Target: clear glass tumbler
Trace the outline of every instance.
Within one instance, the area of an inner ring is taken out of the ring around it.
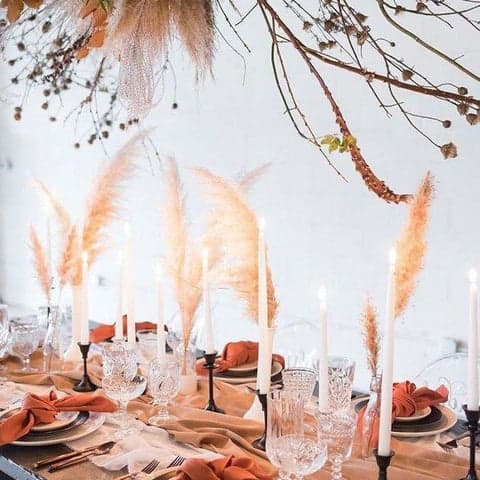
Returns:
[[[313,432],[309,429],[304,428],[304,402],[301,394],[297,392],[276,390],[268,394],[266,453],[271,463],[279,468],[279,479],[284,480],[291,479],[302,480],[305,475],[309,475],[321,469],[327,458],[327,451],[325,443],[317,438],[317,431]]]

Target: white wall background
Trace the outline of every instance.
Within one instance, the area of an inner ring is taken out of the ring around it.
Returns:
[[[144,123],[157,127],[152,136],[162,155],[174,155],[180,163],[188,197],[192,224],[200,225],[206,208],[188,168],[202,164],[227,177],[270,161],[273,167],[249,195],[255,208],[265,216],[271,264],[281,306],[279,318],[281,325],[300,318],[316,322],[316,290],[322,281],[328,286],[333,351],[354,356],[359,361],[361,378],[366,378],[358,329],[359,317],[366,294],[371,294],[382,315],[384,304],[387,253],[406,218],[406,207],[385,204],[367,191],[347,156],[332,157],[350,182],[341,181],[314,149],[297,137],[285,116],[271,73],[265,28],[258,15],[252,15],[242,30],[254,53],[247,55],[246,82],[242,84],[243,62],[219,39],[214,78],[197,87],[186,61],[180,54],[174,55],[178,86],[178,110],[170,109],[168,86],[166,100],[158,105]],[[439,355],[448,337],[463,340],[466,336],[467,304],[467,271],[472,265],[480,267],[479,195],[478,128],[471,127],[451,109],[429,108],[422,112],[454,120],[451,130],[436,130],[442,144],[453,138],[461,149],[459,158],[447,161],[398,117],[388,121],[360,80],[320,66],[346,115],[366,157],[379,176],[399,192],[412,192],[428,169],[435,174],[437,189],[428,236],[429,251],[414,299],[398,325],[399,339],[398,357],[409,353],[408,359],[397,363],[397,376],[413,375],[426,360]],[[28,309],[43,303],[33,273],[27,235],[30,222],[44,229],[43,211],[29,180],[37,176],[56,192],[72,212],[79,217],[94,174],[107,160],[99,145],[74,150],[71,124],[51,123],[40,107],[42,99],[32,96],[22,122],[14,122],[11,111],[16,99],[1,107],[0,159],[0,295],[4,301]],[[151,319],[154,311],[152,259],[162,253],[159,209],[162,197],[161,167],[155,160],[144,159],[126,191],[124,215],[133,225],[138,318]],[[91,289],[91,315],[95,320],[110,322],[114,311],[115,254],[111,251],[95,266]],[[241,306],[223,292],[215,292],[218,343],[232,338],[255,337],[255,328],[242,318]],[[297,84],[322,133],[334,132],[332,117],[316,85],[294,57],[291,64],[298,70]],[[463,52],[465,61],[477,67],[480,48],[475,38],[463,32],[462,47],[454,47],[443,29],[429,29],[432,39],[455,56]],[[414,63],[455,82],[459,75],[434,61],[427,63],[419,47],[406,39],[400,42]],[[107,144],[110,154],[131,135],[118,132]],[[404,96],[420,109],[429,107],[423,98]],[[121,242],[121,225],[111,228],[114,239]],[[8,83],[9,71],[2,65],[2,86]],[[167,305],[169,315],[174,315],[175,307],[170,296]],[[105,278],[105,286],[96,285],[96,275]],[[11,170],[4,167],[8,159],[13,163]],[[426,24],[418,24],[418,29],[426,30]]]

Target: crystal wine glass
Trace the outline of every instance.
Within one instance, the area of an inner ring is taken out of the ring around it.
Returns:
[[[268,408],[266,452],[271,463],[279,468],[279,480],[297,479],[302,480],[305,475],[309,475],[321,469],[327,458],[327,451],[325,443],[317,438],[316,433],[308,433],[304,426],[304,404],[302,395],[297,392],[276,390],[267,395]]]
[[[342,480],[342,466],[344,462],[350,458],[356,429],[356,414],[351,407],[346,409],[328,412],[317,412],[317,417],[318,439],[326,443],[328,450],[328,458],[332,468],[331,480]]]
[[[345,357],[329,357],[328,362],[328,373],[329,377],[328,381],[329,385],[329,396],[330,410],[335,411],[349,408],[351,402],[352,388],[354,378],[355,366],[355,362]]]
[[[37,369],[30,367],[30,355],[38,348],[39,342],[38,330],[37,325],[26,323],[27,324],[19,323],[11,325],[12,347],[12,352],[16,355],[22,358],[23,364],[22,368],[19,371],[23,373],[29,373],[36,372]]]
[[[120,428],[114,435],[116,440],[120,440],[131,434],[136,433],[139,429],[139,422],[135,421],[127,412],[128,402],[138,397],[143,394],[146,388],[147,382],[145,377],[137,375],[132,378],[128,378],[121,374],[116,373],[103,378],[102,383],[102,387],[107,395],[111,398],[119,402],[120,419],[119,420]]]
[[[301,395],[305,405],[309,402],[312,396],[317,378],[316,372],[312,369],[303,367],[293,367],[283,370],[282,375],[284,390],[289,391],[296,391]]]
[[[165,356],[156,358],[150,363],[149,370],[149,376],[148,380],[150,392],[154,399],[154,404],[159,407],[157,414],[149,419],[149,423],[156,424],[176,419],[168,413],[168,402],[177,395],[180,387],[180,366],[177,360]]]
[[[0,362],[4,356],[7,352],[10,338],[9,329],[8,306],[4,304],[0,304]],[[8,368],[0,363],[0,372],[4,371]],[[2,377],[2,381],[7,380]]]
[[[138,369],[136,348],[128,343],[121,341],[123,342],[105,343],[102,346],[102,356],[103,378],[121,376],[127,380],[131,380],[137,375]],[[121,423],[125,418],[119,411],[109,416],[110,420],[117,423]]]

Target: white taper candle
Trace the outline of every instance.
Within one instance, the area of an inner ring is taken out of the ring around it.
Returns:
[[[87,345],[89,342],[89,317],[88,294],[88,285],[89,281],[88,268],[88,252],[84,251],[82,254],[82,309],[81,307],[82,314],[81,319],[82,317],[80,336],[80,343],[83,345]]]
[[[127,339],[129,344],[135,345],[136,341],[135,322],[135,310],[134,287],[133,262],[132,253],[132,246],[131,229],[129,223],[125,223],[125,234],[126,238],[125,255],[125,272],[127,311]]]
[[[392,402],[393,378],[394,337],[395,323],[395,299],[396,295],[395,288],[396,256],[396,250],[392,247],[389,257],[389,267],[387,291],[385,327],[382,352],[383,362],[381,403],[378,454],[381,456],[389,456],[391,452]]]
[[[318,289],[319,309],[319,368],[318,375],[319,389],[319,410],[322,412],[327,412],[329,408],[329,389],[328,366],[328,337],[327,314],[326,288],[323,286]]]
[[[215,352],[215,346],[213,328],[211,313],[210,299],[209,274],[209,251],[205,248],[202,252],[202,290],[203,302],[204,324],[205,353],[210,354]]]
[[[478,371],[478,294],[477,273],[475,269],[471,269],[469,273],[470,289],[469,325],[468,342],[468,376],[467,399],[467,406],[468,410],[475,411],[479,411],[479,394]]]
[[[161,262],[160,260],[157,260],[156,265],[156,286],[157,308],[157,355],[161,357],[165,356],[166,352],[165,340],[166,334],[165,336],[164,309],[163,295],[162,280],[163,272]]]

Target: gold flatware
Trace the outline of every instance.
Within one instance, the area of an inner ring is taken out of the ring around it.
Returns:
[[[91,456],[103,455],[109,452],[113,446],[115,442],[109,442],[110,444],[81,454],[74,458],[52,464],[48,469],[48,472],[54,472],[86,461]]]
[[[158,466],[160,462],[157,460],[153,460],[145,466],[141,471],[134,473],[130,473],[116,478],[113,480],[125,480],[131,478],[135,478],[138,474],[143,473],[149,474],[153,472]]]
[[[45,458],[33,464],[33,468],[40,468],[59,462],[63,460],[71,459],[78,456],[88,452],[106,447],[111,445],[110,449],[116,443],[110,441],[102,444],[89,447],[85,448],[84,449],[63,454]]]

